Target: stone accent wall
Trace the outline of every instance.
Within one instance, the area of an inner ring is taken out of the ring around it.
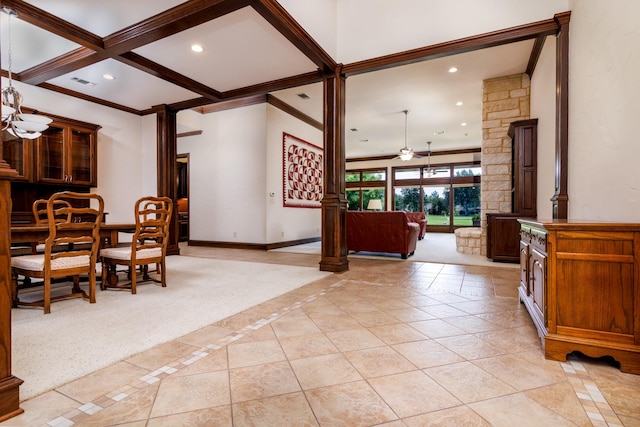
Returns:
[[[530,77],[525,73],[491,79],[483,81],[482,156],[481,216],[481,254],[486,256],[486,218],[483,214],[493,212],[500,213],[511,212],[512,195],[511,170],[511,140],[507,133],[511,122],[530,118]]]

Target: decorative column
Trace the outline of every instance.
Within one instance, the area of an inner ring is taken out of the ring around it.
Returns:
[[[177,168],[176,164],[177,158],[177,136],[176,132],[177,124],[177,115],[175,111],[171,111],[165,104],[156,109],[157,125],[157,196],[168,196],[173,202],[173,213],[171,218],[169,240],[167,248],[167,255],[179,255],[179,230],[177,202]]]
[[[0,150],[0,422],[25,412],[19,406],[19,386],[24,382],[11,374],[11,311],[12,307],[11,286],[11,261],[10,238],[11,214],[12,206],[10,180],[18,175],[1,157],[2,153]]]
[[[348,204],[345,195],[345,129],[344,125],[345,115],[345,77],[342,73],[342,66],[338,66],[333,74],[325,74],[324,79],[324,186],[322,205],[322,245],[320,267],[321,271],[341,272],[348,270],[346,231],[346,213]]]
[[[515,121],[529,119],[530,113],[530,78],[525,73],[485,80],[483,83],[482,156],[481,213],[506,213],[511,212],[512,204],[512,141],[508,134],[509,124]],[[486,216],[482,215],[481,225],[482,229],[480,251],[481,255],[486,255]]]
[[[568,110],[569,102],[568,98],[569,78],[569,31],[570,11],[553,16],[560,28],[556,37],[556,116],[555,155],[555,195],[551,198],[552,204],[552,214],[554,219],[568,219],[568,213],[568,116]]]

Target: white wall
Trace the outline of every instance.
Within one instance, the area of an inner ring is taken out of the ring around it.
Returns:
[[[178,153],[189,153],[190,181],[190,239],[208,241],[265,244],[320,236],[321,218],[321,209],[283,207],[282,133],[287,132],[315,145],[322,146],[322,132],[267,104],[253,106],[202,115],[191,111],[179,112],[178,119],[180,126],[204,131],[201,135],[178,138]]]
[[[143,187],[144,182],[155,177],[144,176],[143,165],[150,161],[155,165],[155,157],[148,159],[142,156],[141,135],[141,120],[139,116],[123,112],[33,86],[14,81],[14,86],[23,96],[25,106],[39,110],[44,114],[48,113],[103,126],[98,132],[98,186],[91,191],[101,195],[105,202],[105,210],[108,214],[107,218],[109,222],[131,222],[133,218],[133,208],[135,201],[144,194]],[[2,88],[9,84],[3,78]],[[155,145],[155,126],[153,136]]]
[[[267,164],[266,193],[267,197],[266,214],[266,242],[271,243],[317,237],[321,236],[321,208],[305,208],[283,207],[283,131],[318,147],[323,147],[323,132],[270,105],[267,108],[267,120],[268,124],[267,139],[268,148],[267,155]],[[273,193],[273,198],[269,195]]]
[[[640,209],[640,174],[638,164],[640,157],[640,147],[637,125],[640,114],[640,80],[637,75],[640,68],[640,27],[637,19],[640,14],[640,3],[636,0],[617,0],[612,2],[571,0],[569,86],[569,218],[637,222]]]
[[[265,186],[266,166],[266,103],[199,116],[190,110],[178,113],[178,123],[189,123],[189,127],[200,124],[197,128],[203,131],[201,135],[178,138],[178,153],[189,153],[190,185],[189,203],[190,239],[195,240],[244,243],[265,243],[265,213],[266,195]]]
[[[551,18],[556,13],[568,10],[568,0],[447,0],[338,0],[338,63],[348,63],[416,48]]]
[[[552,204],[550,200],[555,192],[555,129],[556,57],[556,36],[548,36],[531,79],[530,106],[530,118],[538,118],[537,137],[538,148],[537,153],[537,213],[539,218],[552,218]]]

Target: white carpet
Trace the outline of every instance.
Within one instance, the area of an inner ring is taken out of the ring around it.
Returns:
[[[152,284],[143,284],[138,287],[136,296],[127,291],[97,291],[96,305],[80,299],[66,300],[52,304],[51,314],[44,315],[41,308],[17,308],[12,310],[12,373],[25,382],[20,388],[21,400],[32,397],[159,344],[167,342],[331,274],[314,268],[209,259],[180,256],[167,257],[167,288]]]
[[[517,263],[512,263],[494,262],[482,255],[466,255],[456,251],[456,246],[455,235],[452,233],[426,233],[425,238],[417,242],[416,250],[413,256],[409,256],[407,260],[403,260],[399,254],[376,253],[370,252],[350,252],[348,256],[366,258],[396,260],[405,262],[407,261],[440,263],[449,264],[472,265],[511,268],[520,268]],[[298,253],[321,254],[321,241],[306,244],[274,249],[277,251]]]

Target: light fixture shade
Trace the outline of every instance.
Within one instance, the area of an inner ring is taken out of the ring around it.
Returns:
[[[39,123],[44,124],[48,124],[52,122],[52,119],[48,117],[42,115],[21,113],[17,115],[22,121],[29,122]]]
[[[370,200],[369,201],[367,207],[368,210],[382,210],[382,204],[380,199],[372,199]]]
[[[1,116],[4,121],[5,119],[16,111],[13,107],[3,104],[2,103],[1,112]]]
[[[27,132],[40,132],[47,129],[49,125],[45,124],[36,122],[32,122],[21,120],[13,120],[12,124],[18,131]]]
[[[8,133],[16,137],[20,138],[31,139],[35,139],[43,135],[39,132],[22,132],[18,129],[14,129],[13,127],[8,127],[6,130]]]

